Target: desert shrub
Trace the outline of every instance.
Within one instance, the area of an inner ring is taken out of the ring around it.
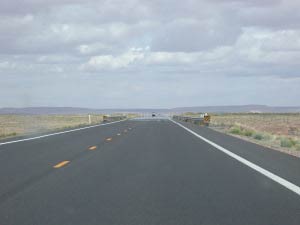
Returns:
[[[290,140],[293,146],[294,146],[299,143],[295,140],[291,138],[290,139]]]
[[[244,130],[243,134],[248,137],[252,136],[254,133],[254,131],[250,130]]]
[[[229,132],[233,134],[237,134],[240,135],[242,134],[242,131],[240,127],[234,126],[236,127],[232,127]]]
[[[262,140],[263,139],[263,135],[260,133],[255,133],[253,136],[254,139],[258,140]]]
[[[15,136],[18,134],[16,132],[12,132],[12,133],[5,134],[1,134],[0,137],[1,138],[10,137]]]
[[[264,140],[274,140],[274,137],[272,135],[268,134],[264,134],[263,137]]]
[[[280,146],[283,147],[290,148],[294,145],[292,140],[289,138],[281,138],[280,142]]]

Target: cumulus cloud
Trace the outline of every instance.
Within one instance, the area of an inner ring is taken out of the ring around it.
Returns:
[[[176,72],[180,68],[186,68],[186,70],[191,70],[200,69],[206,66],[210,65],[215,67],[222,64],[226,58],[232,51],[232,49],[228,47],[223,47],[217,48],[211,51],[203,52],[181,52],[151,51],[150,46],[145,48],[131,48],[125,52],[118,55],[105,55],[93,56],[85,63],[80,66],[80,69],[86,71],[91,72],[95,72],[107,70],[127,70],[139,72],[143,68],[152,68],[152,70],[158,70],[164,67],[168,67],[170,71]]]
[[[118,56],[106,55],[97,56],[91,57],[89,61],[81,66],[81,69],[89,71],[98,70],[99,70],[120,69],[125,68],[143,59],[145,55],[138,49],[133,49],[135,48],[131,49],[127,52],[123,54]]]

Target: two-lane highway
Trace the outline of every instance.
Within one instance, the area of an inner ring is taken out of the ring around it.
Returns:
[[[21,142],[0,145],[0,225],[52,225],[56,224],[71,225],[177,225],[193,225],[197,224],[212,225],[300,225],[300,195],[228,155],[169,120],[156,119],[152,120],[127,121]],[[273,173],[299,187],[300,181],[300,162],[298,158],[267,150],[259,146],[217,133],[207,128],[197,127],[183,124],[185,127],[261,167]]]

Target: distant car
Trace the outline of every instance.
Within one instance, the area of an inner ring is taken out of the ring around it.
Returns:
[[[155,117],[156,116],[155,113],[152,113],[152,117]]]

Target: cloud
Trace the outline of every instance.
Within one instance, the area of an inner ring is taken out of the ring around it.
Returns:
[[[7,61],[2,61],[4,62],[0,62],[0,68],[1,70],[14,69],[16,65],[13,63],[11,63]]]
[[[241,7],[238,12],[238,17],[241,22],[245,27],[249,26],[253,26],[262,28],[266,28],[278,30],[293,29],[300,29],[300,17],[299,13],[297,13],[300,7],[300,1],[288,0],[275,1],[271,1],[267,1],[268,4],[262,6],[258,3],[259,4],[254,4],[250,7]],[[260,2],[265,2],[264,0]]]
[[[105,99],[116,104],[126,97],[134,99],[136,105],[142,104],[142,98],[133,98],[138,93],[154,106],[156,101],[167,102],[167,96],[163,92],[172,92],[177,99],[199,96],[206,90],[212,96],[216,96],[211,85],[220,84],[218,94],[227,93],[227,102],[232,98],[241,103],[253,101],[250,95],[244,98],[236,97],[241,89],[236,88],[231,92],[231,84],[240,85],[248,91],[255,91],[256,81],[266,79],[277,88],[271,92],[276,96],[276,91],[280,92],[280,80],[288,82],[285,87],[293,86],[290,81],[300,80],[300,13],[300,2],[292,0],[268,0],[264,1],[254,0],[249,1],[237,0],[211,0],[162,1],[130,0],[126,1],[116,0],[105,1],[87,0],[47,0],[43,1],[29,0],[5,0],[0,2],[0,61],[1,95],[6,87],[20,88],[25,82],[36,84],[38,80],[46,80],[44,87],[52,79],[62,81],[62,85],[52,84],[56,93],[64,93],[63,85],[78,89],[79,84],[84,83],[111,95]],[[164,97],[151,99],[151,88]],[[202,82],[209,84],[199,90],[197,84]],[[291,98],[295,100],[300,91],[293,89],[294,94]],[[275,103],[279,97],[265,100]],[[43,97],[43,87],[36,92]],[[264,89],[259,86],[261,95]],[[121,90],[123,87],[128,93]],[[72,85],[67,84],[72,80]],[[128,79],[130,83],[123,81]]]
[[[142,60],[144,57],[143,51],[142,53],[140,49],[131,48],[128,52],[118,56],[107,55],[97,56],[91,57],[89,61],[85,64],[81,65],[81,69],[83,70],[90,71],[117,69],[122,69],[134,64],[138,61]]]
[[[229,46],[234,44],[242,31],[241,28],[234,23],[229,26],[225,25],[227,21],[223,21],[223,18],[213,15],[214,16],[205,19],[187,18],[176,19],[168,23],[164,24],[157,34],[153,40],[153,51],[170,51],[177,52],[175,51],[184,52],[200,51],[209,50],[221,46]]]
[[[169,52],[152,52],[149,47],[144,48],[132,48],[125,52],[119,55],[114,56],[112,55],[106,55],[94,56],[89,59],[87,63],[81,65],[81,69],[83,70],[96,72],[111,69],[109,70],[130,69],[132,72],[132,69],[137,68],[148,66],[149,67],[172,66],[176,67],[174,69],[179,66],[190,66],[196,63],[200,63],[201,60],[208,59],[218,58],[218,54],[206,53],[201,53]]]

